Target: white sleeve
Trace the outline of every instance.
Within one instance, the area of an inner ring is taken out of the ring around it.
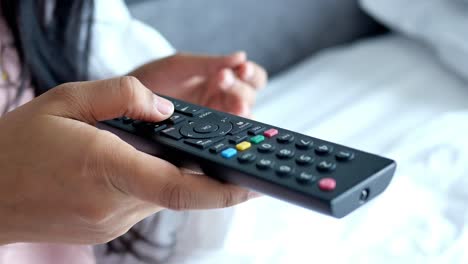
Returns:
[[[161,34],[151,27],[132,17],[123,0],[96,0],[91,40],[90,57],[90,79],[102,79],[120,75],[124,75],[141,65],[153,60],[174,54],[175,50]]]

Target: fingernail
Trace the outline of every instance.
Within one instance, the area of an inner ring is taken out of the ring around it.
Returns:
[[[258,198],[263,196],[262,194],[252,191],[251,190],[248,194],[248,199],[253,199]]]
[[[237,57],[241,60],[246,60],[247,58],[247,53],[244,51],[238,51],[233,53],[232,52],[231,56]]]
[[[244,79],[247,80],[249,80],[253,78],[254,72],[253,66],[251,64],[247,63],[245,65]]]
[[[225,90],[229,89],[230,88],[234,85],[235,79],[234,72],[233,74],[232,70],[226,69],[227,70],[223,70],[223,78],[222,82],[220,86]]]
[[[171,102],[166,99],[160,97],[156,95],[153,95],[155,107],[156,107],[157,111],[164,115],[170,115],[172,114],[174,110],[174,106]]]

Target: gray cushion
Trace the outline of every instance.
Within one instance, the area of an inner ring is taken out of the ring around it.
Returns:
[[[155,1],[129,0],[131,11],[133,15],[158,29],[178,50],[205,53],[226,53],[238,50],[246,50],[249,54],[250,58],[265,66],[270,74],[274,74],[288,67],[322,48],[347,42],[366,35],[373,34],[381,29],[378,24],[360,11],[356,0],[190,0],[161,0]]]

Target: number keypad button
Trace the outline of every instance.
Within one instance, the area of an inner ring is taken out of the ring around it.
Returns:
[[[285,149],[280,149],[276,154],[276,156],[280,159],[289,159],[295,156],[293,155],[295,154],[293,150],[284,148]]]

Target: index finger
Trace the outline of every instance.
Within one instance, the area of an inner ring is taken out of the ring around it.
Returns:
[[[183,172],[178,168],[169,162],[139,151],[119,139],[120,142],[114,142],[111,146],[109,150],[112,154],[111,158],[105,160],[105,168],[107,168],[109,180],[116,189],[127,194],[148,202],[150,202],[166,208],[176,210],[199,209],[207,209],[228,207],[245,201],[256,196],[254,193],[237,186],[220,182],[205,175],[199,175]]]
[[[241,80],[247,83],[256,89],[260,89],[266,86],[267,81],[268,79],[268,75],[265,69],[259,65],[251,61],[247,61],[239,66],[235,69],[238,76]]]

